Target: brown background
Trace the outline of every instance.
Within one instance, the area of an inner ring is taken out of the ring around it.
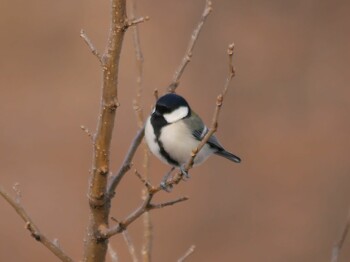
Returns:
[[[193,59],[185,73],[178,91],[188,99],[195,110],[209,123],[212,115],[216,95],[222,90],[227,70],[226,46],[234,40],[236,46],[235,64],[237,73],[223,107],[218,134],[223,144],[244,160],[239,166],[216,156],[191,172],[192,178],[178,187],[170,194],[162,193],[158,201],[188,195],[190,200],[177,206],[152,212],[154,227],[154,261],[176,261],[193,243],[198,247],[189,261],[261,261],[266,262],[329,261],[331,247],[345,221],[350,197],[349,125],[349,64],[350,60],[349,1],[242,1],[214,1],[214,10],[206,24],[194,53]],[[64,249],[76,259],[81,259],[88,211],[86,194],[91,160],[91,143],[79,127],[82,123],[94,131],[99,103],[101,77],[99,65],[79,37],[80,28],[84,28],[99,49],[103,51],[109,22],[109,1],[76,0],[46,1],[2,0],[0,4],[0,89],[0,184],[9,190],[15,182],[19,182],[23,196],[22,203],[41,229],[50,237],[57,237]],[[190,35],[203,9],[203,1],[176,1],[140,1],[139,14],[151,16],[151,21],[141,25],[141,40],[145,58],[144,105],[148,112],[153,102],[153,88],[161,90],[168,84],[183,55]],[[112,169],[116,171],[137,128],[131,103],[135,93],[135,59],[131,36],[128,31],[124,44],[121,61],[119,97],[122,106],[118,110],[113,147]],[[44,247],[32,240],[20,219],[6,202],[0,199],[0,261],[58,261]],[[130,173],[123,181],[113,206],[112,215],[121,219],[140,202],[141,183]],[[111,241],[122,261],[131,261],[122,238],[118,236]],[[152,157],[152,181],[159,181],[167,167]],[[142,226],[139,221],[129,228],[138,250],[141,245]],[[349,241],[346,240],[340,261],[350,261]],[[139,156],[135,166],[141,167]]]

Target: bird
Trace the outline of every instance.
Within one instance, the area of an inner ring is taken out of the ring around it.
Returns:
[[[150,115],[146,121],[145,128],[145,139],[151,152],[162,161],[172,166],[172,170],[177,167],[187,179],[189,177],[185,167],[190,158],[193,151],[205,136],[209,130],[198,115],[193,111],[186,100],[180,95],[173,93],[167,93],[158,99]],[[210,156],[214,154],[225,158],[236,163],[240,163],[241,159],[237,156],[225,150],[215,135],[212,135],[208,140],[204,146],[195,157],[193,166],[197,166],[202,163]],[[162,183],[164,184],[164,178]]]

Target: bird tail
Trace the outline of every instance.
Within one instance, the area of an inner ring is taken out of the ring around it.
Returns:
[[[220,156],[224,157],[236,163],[240,163],[241,161],[241,159],[237,156],[225,150],[220,150],[214,153]]]

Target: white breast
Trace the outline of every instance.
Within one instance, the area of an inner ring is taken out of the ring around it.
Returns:
[[[171,155],[171,157],[182,165],[187,163],[191,156],[192,151],[198,146],[199,142],[193,136],[191,132],[187,127],[184,122],[179,121],[172,124],[165,126],[162,130],[160,138],[163,144],[164,149]],[[209,157],[214,151],[207,145],[205,145],[195,158],[195,166],[201,163]]]
[[[154,133],[154,130],[152,126],[150,120],[150,116],[147,120],[145,128],[145,138],[149,148],[152,153],[158,157],[158,158],[167,163],[167,161],[160,155],[159,150],[159,146],[157,142],[156,141],[156,137]]]
[[[191,156],[192,151],[198,146],[199,142],[193,136],[191,132],[181,120],[177,122],[173,123],[166,126],[161,130],[160,140],[162,143],[165,151],[176,161],[181,165],[187,164]],[[155,137],[154,130],[150,122],[150,118],[146,121],[145,132],[145,138],[151,152],[161,160],[166,163],[168,163],[164,157],[160,153],[158,144]],[[214,151],[206,144],[202,149],[197,155],[195,159],[194,165],[198,165],[207,159]]]

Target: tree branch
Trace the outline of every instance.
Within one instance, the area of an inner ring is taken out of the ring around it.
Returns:
[[[192,245],[182,257],[177,260],[177,262],[182,262],[186,260],[195,250],[195,245]]]
[[[137,71],[137,80],[136,78],[137,88],[136,98],[134,101],[134,109],[136,114],[138,125],[140,128],[144,126],[144,118],[143,107],[141,106],[141,102],[143,90],[143,66],[144,60],[143,53],[141,47],[140,37],[139,32],[139,28],[137,25],[132,28],[132,33],[134,46],[135,50]],[[143,262],[151,262],[152,258],[152,253],[153,227],[150,214],[149,212],[145,212],[143,216],[143,229],[144,227],[143,242],[141,252]],[[149,166],[149,150],[147,144],[143,140],[143,172],[148,180]],[[131,2],[130,15],[131,20],[135,20],[137,13],[137,0],[132,0]],[[142,193],[142,199],[145,199],[147,195],[147,190],[143,188]]]
[[[127,29],[126,0],[111,0],[111,21],[110,30],[105,51],[101,57],[103,77],[101,102],[97,126],[93,146],[92,174],[90,179],[88,196],[90,207],[90,218],[86,237],[84,257],[83,261],[88,262],[104,261],[106,256],[108,240],[101,237],[100,232],[101,228],[108,228],[108,222],[110,207],[110,197],[106,194],[107,182],[110,166],[110,148],[116,112],[118,105],[118,75],[120,55],[125,31]]]
[[[128,170],[130,170],[132,161],[137,149],[141,143],[142,140],[144,135],[144,127],[138,131],[130,146],[126,156],[117,174],[117,175],[111,177],[110,180],[107,191],[107,195],[111,198],[115,195],[115,190],[121,180]]]
[[[350,226],[350,209],[349,209],[346,222],[340,235],[339,238],[334,245],[332,251],[331,262],[338,262],[339,258],[339,255],[344,243],[348,233]]]
[[[137,89],[136,98],[133,103],[138,125],[140,128],[144,126],[144,112],[141,102],[143,90],[143,67],[144,59],[142,50],[141,45],[139,32],[139,28],[137,25],[132,28],[132,33],[136,59],[137,73],[136,84],[137,82]],[[152,253],[153,227],[151,219],[151,216],[149,212],[145,212],[143,216],[143,228],[144,232],[143,237],[143,242],[141,250],[141,254],[143,262],[151,262],[152,258]],[[149,150],[147,145],[145,141],[143,141],[143,172],[148,180],[149,166]],[[130,1],[131,5],[130,12],[130,19],[135,20],[137,13],[137,1],[135,0]],[[143,188],[142,193],[142,199],[145,199],[147,195],[147,190]]]
[[[94,138],[93,133],[92,135],[88,128],[83,125],[80,126],[80,127],[84,133],[86,133],[89,138],[93,141]]]
[[[136,172],[135,173],[146,186],[147,188],[147,195],[144,200],[138,208],[127,217],[116,225],[117,226],[112,227],[101,232],[102,236],[106,238],[109,238],[124,231],[129,225],[145,213],[149,211],[154,209],[158,209],[179,203],[188,200],[188,197],[182,197],[174,200],[156,204],[151,203],[152,200],[155,194],[156,193],[161,190],[156,191],[153,186],[152,186]]]
[[[100,54],[90,39],[87,35],[85,31],[82,29],[81,28],[80,35],[80,36],[84,41],[89,48],[92,53],[92,54],[96,56],[100,63],[102,63],[102,58]]]
[[[143,17],[135,18],[136,17],[131,18],[129,22],[128,23],[128,27],[133,26],[135,26],[139,24],[140,23],[142,23],[149,20],[150,18],[147,16]]]
[[[136,254],[135,247],[129,234],[127,230],[125,230],[122,232],[124,240],[128,248],[130,255],[132,259],[132,262],[138,262],[138,259]]]
[[[10,204],[25,223],[25,228],[29,230],[33,238],[44,245],[47,248],[62,261],[65,262],[73,262],[73,259],[68,256],[61,248],[52,241],[51,241],[42,233],[41,233],[39,229],[34,223],[30,217],[20,203],[19,198],[15,199],[14,199],[6,192],[4,190],[1,186],[0,189],[0,195]],[[18,192],[16,196],[19,196]]]
[[[211,126],[208,132],[204,137],[198,146],[192,152],[191,158],[189,160],[184,169],[187,173],[193,166],[195,157],[204,146],[212,135],[215,133],[218,127],[218,120],[224,97],[226,94],[230,83],[232,79],[235,75],[235,70],[233,64],[234,44],[230,44],[227,51],[228,57],[228,74],[222,93],[217,96],[216,105],[212,122]],[[182,180],[183,174],[182,172],[179,172],[170,180],[166,182],[166,186],[171,188],[173,185],[177,184]],[[157,186],[159,187],[153,189],[155,193],[163,189],[161,186]]]
[[[187,65],[191,60],[192,55],[194,47],[198,38],[202,28],[208,16],[212,10],[212,4],[210,0],[206,0],[206,2],[205,7],[200,20],[197,26],[194,30],[192,34],[185,54],[177,70],[176,70],[172,81],[168,87],[168,92],[174,93],[176,88],[178,87],[180,78],[182,75]]]
[[[118,256],[116,252],[113,248],[111,244],[109,242],[108,247],[108,252],[112,262],[118,262]]]

